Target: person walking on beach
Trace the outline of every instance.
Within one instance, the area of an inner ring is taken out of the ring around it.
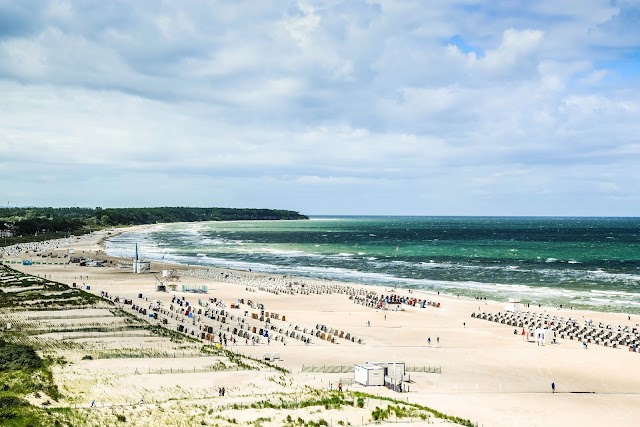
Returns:
[[[552,393],[555,393],[555,384],[553,381],[551,385],[552,391]]]

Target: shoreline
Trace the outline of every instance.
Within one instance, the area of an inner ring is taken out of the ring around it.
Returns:
[[[402,290],[406,291],[421,292],[431,295],[446,295],[456,298],[466,299],[472,301],[483,301],[487,300],[499,304],[504,304],[508,299],[526,292],[526,290],[519,290],[514,292],[516,295],[507,295],[502,299],[496,298],[496,293],[503,291],[485,290],[474,291],[470,288],[464,288],[464,293],[455,292],[455,288],[444,286],[438,290],[434,284],[434,289],[423,289],[412,287],[409,283],[405,286],[395,286],[383,283],[377,284],[349,281],[348,279],[305,276],[301,274],[284,274],[256,271],[239,268],[201,264],[200,263],[192,264],[154,259],[150,259],[153,263],[161,265],[174,265],[178,268],[213,269],[247,272],[273,277],[284,276],[311,281],[318,281],[342,283],[352,286],[367,286],[380,291],[383,289],[392,288],[398,291]],[[538,310],[553,309],[571,311],[581,311],[593,313],[603,313],[618,314],[627,316],[640,317],[640,307],[625,311],[624,303],[620,301],[603,306],[599,310],[597,304],[572,303],[569,296],[565,301],[552,304],[531,301],[529,308]],[[156,225],[161,226],[167,224],[154,224],[146,226],[139,226],[122,229],[121,233],[129,231],[135,231],[136,227],[149,228]],[[583,290],[566,289],[570,292],[588,292]],[[465,283],[458,281],[451,281],[450,284]],[[596,289],[591,289],[590,292],[600,292]],[[513,286],[524,286],[531,287],[531,285],[518,285]],[[397,281],[403,281],[398,276]],[[492,283],[484,283],[488,286]],[[532,290],[538,290],[532,286]],[[191,223],[179,223],[183,224],[193,224]],[[476,292],[476,296],[471,295]]]
[[[254,346],[241,342],[228,348],[259,359],[266,352],[279,352],[282,356],[281,365],[289,370],[294,385],[324,389],[353,374],[306,372],[303,367],[333,365],[351,366],[368,361],[400,360],[408,366],[439,366],[442,373],[411,373],[410,392],[400,395],[383,387],[365,387],[353,385],[353,389],[389,397],[407,397],[412,402],[421,404],[486,425],[499,426],[528,425],[563,426],[577,424],[596,427],[615,419],[617,426],[635,425],[640,405],[640,378],[628,374],[637,370],[640,354],[596,345],[584,350],[580,342],[559,338],[557,343],[542,346],[513,333],[515,327],[470,317],[477,310],[493,313],[504,311],[504,303],[470,299],[422,291],[353,284],[365,292],[388,293],[440,302],[440,307],[429,306],[422,308],[401,304],[402,311],[382,310],[359,304],[339,290],[347,284],[310,279],[307,294],[298,287],[287,293],[277,288],[287,281],[278,276],[227,269],[211,270],[213,276],[225,271],[238,276],[237,281],[181,275],[178,283],[190,286],[208,286],[208,293],[202,295],[185,292],[155,292],[156,279],[153,274],[134,274],[129,270],[113,266],[97,268],[66,265],[8,265],[27,274],[43,275],[67,285],[90,286],[90,292],[97,295],[103,292],[145,304],[156,300],[168,308],[173,296],[192,302],[202,298],[215,298],[226,307],[242,298],[242,309],[230,312],[240,316],[249,309],[246,303],[248,299],[264,304],[264,310],[281,315],[280,319],[272,319],[271,324],[285,330],[297,325],[302,329],[322,325],[350,333],[362,340],[362,344],[339,339],[333,344],[316,337],[308,344],[291,337],[280,341],[262,341]],[[591,318],[596,323],[631,325],[625,314],[549,308],[544,306],[533,311],[560,316],[571,316],[581,321]],[[104,235],[96,234],[64,243],[52,242],[50,249],[62,254],[74,247],[76,253],[94,254],[105,249],[99,244]],[[127,361],[109,366],[97,361],[94,365],[106,369],[125,369]],[[279,392],[281,386],[268,381],[262,386],[266,392]],[[153,272],[166,267],[185,268],[177,264],[152,265]],[[159,385],[163,379],[150,376],[144,380]],[[229,374],[212,374],[210,378],[225,378],[233,382]],[[189,271],[207,273],[205,268],[188,266]],[[551,381],[557,385],[559,393],[550,393]],[[168,328],[176,330],[172,319]],[[289,278],[303,283],[304,278]],[[140,293],[149,301],[139,300]],[[638,319],[631,316],[634,326]]]
[[[161,223],[130,226],[101,230],[73,238],[65,238],[48,241],[19,244],[14,246],[45,246],[52,250],[52,246],[59,247],[74,246],[76,241],[93,240],[98,236],[98,240],[92,243],[98,248],[94,250],[95,256],[118,263],[130,263],[131,259],[119,256],[110,255],[106,254],[106,241],[118,235],[133,231],[144,230],[173,223]],[[406,294],[411,293],[451,300],[465,301],[480,304],[503,305],[508,301],[501,301],[494,299],[479,299],[464,295],[460,295],[444,291],[436,291],[406,287],[399,287],[389,288],[383,285],[374,285],[352,282],[302,276],[284,275],[291,280],[294,280],[330,284],[335,283],[347,286],[367,289],[373,293],[399,293]],[[635,326],[640,326],[640,314],[621,311],[604,311],[581,308],[573,309],[563,303],[563,307],[538,304],[531,304],[528,308],[525,304],[522,308],[531,311],[549,312],[558,315],[575,313],[583,318],[599,318],[603,315],[611,315],[622,319],[626,317],[625,321],[629,322],[633,321]],[[158,273],[168,269],[177,270],[213,270],[221,272],[236,272],[256,277],[279,278],[284,276],[280,274],[238,269],[233,268],[151,260],[153,272]],[[174,223],[177,224],[193,224],[192,222]],[[0,248],[0,255],[4,252],[4,248]],[[223,222],[234,222],[232,221],[219,221]],[[0,262],[4,259],[0,256]]]

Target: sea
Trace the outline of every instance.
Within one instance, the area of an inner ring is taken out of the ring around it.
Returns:
[[[209,266],[378,286],[385,289],[402,288],[433,291],[464,297],[503,301],[514,298],[529,304],[640,314],[640,218],[498,217],[426,217],[334,216],[292,221],[249,221],[158,224],[142,231],[128,231],[106,240],[107,254],[133,258],[137,242],[142,258],[188,265]]]

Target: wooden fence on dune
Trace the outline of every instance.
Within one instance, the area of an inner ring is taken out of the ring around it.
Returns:
[[[314,373],[349,373],[354,372],[354,365],[303,365],[301,372]],[[420,373],[430,373],[441,374],[443,369],[439,366],[405,366],[405,372]]]

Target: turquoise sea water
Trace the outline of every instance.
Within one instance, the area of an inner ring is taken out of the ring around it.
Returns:
[[[436,290],[448,293],[502,300],[512,297],[536,304],[553,305],[557,304],[608,311],[640,313],[640,218],[631,218],[376,217],[315,217],[308,221],[287,221],[187,223],[159,225],[148,231],[124,233],[107,241],[108,254],[133,257],[135,242],[146,259],[205,265],[384,286]]]

